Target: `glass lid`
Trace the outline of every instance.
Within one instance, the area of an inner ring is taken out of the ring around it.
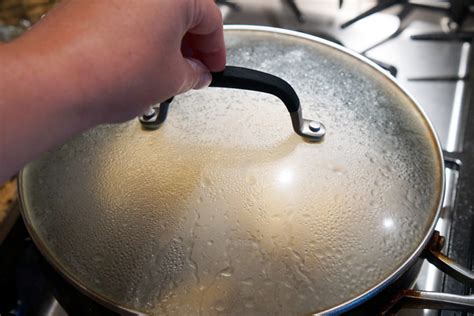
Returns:
[[[264,93],[221,88],[209,88],[177,96],[170,105],[167,119],[158,130],[143,130],[138,118],[122,124],[97,127],[76,137],[25,168],[22,173],[20,187],[24,217],[36,243],[47,258],[68,278],[91,295],[108,303],[151,314],[224,314],[228,315],[299,314],[322,311],[348,302],[374,289],[403,268],[414,255],[418,254],[432,229],[439,210],[444,181],[440,147],[429,123],[409,96],[377,69],[345,51],[311,37],[269,28],[233,28],[225,30],[228,64],[261,70],[287,80],[298,94],[305,117],[321,120],[326,128],[326,134],[320,142],[307,141],[293,131],[288,112],[276,97]]]

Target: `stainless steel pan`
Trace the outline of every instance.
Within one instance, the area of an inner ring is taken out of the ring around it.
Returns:
[[[277,314],[338,313],[348,311],[369,300],[394,282],[418,260],[424,250],[432,261],[440,263],[439,240],[432,237],[444,193],[444,164],[440,144],[428,119],[410,96],[375,65],[343,48],[309,35],[266,27],[236,26],[225,29],[229,64],[270,73],[287,81],[298,95],[301,106],[297,112],[286,103],[289,115],[278,99],[261,91],[285,98],[272,91],[228,90],[236,83],[216,84],[221,87],[192,92],[175,97],[167,113],[164,104],[141,119],[117,125],[101,126],[75,138],[26,167],[21,173],[19,188],[25,222],[37,246],[53,266],[78,288],[98,301],[120,312],[160,314]],[[149,130],[146,125],[159,117],[159,129]],[[319,133],[319,142],[308,141],[304,134]],[[315,118],[325,126],[324,133],[312,122]],[[433,294],[419,293],[418,299]]]

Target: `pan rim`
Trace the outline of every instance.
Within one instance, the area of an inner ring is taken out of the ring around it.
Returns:
[[[319,43],[343,53],[362,62],[378,71],[381,75],[401,93],[408,98],[426,125],[435,146],[440,169],[440,193],[438,197],[437,207],[431,224],[425,235],[417,247],[397,269],[378,283],[361,294],[353,298],[342,303],[320,312],[317,314],[339,314],[350,310],[364,303],[379,293],[403,274],[420,255],[427,245],[430,240],[433,233],[440,214],[445,192],[445,166],[442,149],[438,136],[431,122],[425,112],[411,94],[403,88],[378,65],[366,58],[346,48],[321,38],[311,35],[296,31],[266,26],[244,25],[225,25],[223,30],[234,31],[256,31],[286,35]],[[50,252],[47,247],[41,240],[34,230],[31,222],[24,209],[25,205],[23,190],[24,174],[24,169],[19,173],[18,182],[18,191],[20,210],[25,225],[36,246],[52,267],[70,283],[80,291],[95,301],[115,311],[129,315],[147,315],[143,313],[118,304],[89,288],[65,269],[62,265]]]

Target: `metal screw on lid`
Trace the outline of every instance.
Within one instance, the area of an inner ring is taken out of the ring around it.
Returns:
[[[152,107],[150,106],[142,115],[143,119],[147,120],[152,118],[152,117],[156,115],[156,110]]]
[[[311,121],[308,126],[309,126],[309,129],[314,132],[318,132],[321,128],[321,123],[316,121]]]

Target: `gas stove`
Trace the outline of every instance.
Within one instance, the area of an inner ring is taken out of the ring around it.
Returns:
[[[222,0],[225,24],[255,24],[290,29],[316,35],[346,47],[366,57],[376,63],[392,76],[413,96],[432,122],[445,152],[446,162],[446,194],[441,215],[436,228],[446,239],[445,252],[463,265],[472,269],[471,262],[473,244],[472,229],[473,223],[472,208],[473,202],[471,182],[474,172],[472,167],[474,132],[467,123],[474,118],[474,110],[469,111],[473,82],[470,77],[473,67],[471,60],[471,43],[474,35],[472,26],[474,20],[469,9],[469,1],[378,1],[291,1],[232,1],[232,6]],[[448,277],[430,263],[425,262],[413,288],[422,290],[462,294],[470,294],[469,288]],[[397,315],[449,315],[454,313],[445,311],[404,309],[399,311]]]
[[[446,194],[441,215],[436,228],[446,239],[445,253],[464,266],[472,269],[472,258],[474,254],[474,218],[473,214],[474,196],[472,189],[474,182],[474,126],[467,124],[474,120],[474,108],[470,106],[474,80],[470,75],[474,69],[474,65],[471,61],[471,44],[474,33],[474,18],[470,11],[467,0],[436,1],[387,0],[378,2],[363,0],[280,0],[240,0],[230,1],[220,0],[219,4],[226,24],[245,24],[270,26],[294,30],[315,35],[344,46],[366,57],[379,65],[413,96],[432,122],[445,152],[446,168]],[[27,308],[24,303],[17,304],[15,300],[34,302],[41,299],[41,308],[36,310],[40,315],[67,315],[54,298],[45,281],[35,270],[38,255],[21,222],[18,222],[0,249],[0,287],[15,285],[19,293],[8,293],[4,298],[0,297],[0,316],[4,313],[22,315]],[[454,280],[426,261],[413,287],[417,289],[466,295],[471,293],[470,288]],[[402,309],[396,315],[454,315],[454,312],[429,310]]]

